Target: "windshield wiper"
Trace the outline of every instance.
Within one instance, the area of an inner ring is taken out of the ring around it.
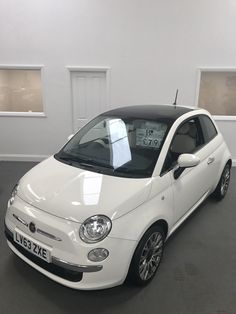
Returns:
[[[80,162],[79,165],[92,168],[98,170],[102,168],[102,169],[106,170],[108,169],[114,171],[114,169],[111,165],[107,164],[101,164],[96,162],[98,161],[88,159],[88,161],[91,161],[92,163],[93,164],[82,162]]]
[[[96,166],[94,165],[83,162],[79,162],[79,165],[91,168],[96,169]]]
[[[105,172],[100,170],[102,167],[102,170],[106,170],[108,169],[114,171],[114,169],[111,165],[103,163],[100,163],[95,160],[91,158],[74,158],[71,156],[62,156],[58,155],[60,156],[55,156],[63,161],[64,161],[70,165],[71,165],[74,163],[78,165],[79,166],[87,168],[92,168],[92,169],[97,171],[98,172]],[[89,162],[86,162],[87,161]]]
[[[64,156],[57,156],[57,158],[58,158],[71,164],[71,163],[76,162],[76,163],[80,163],[78,159],[72,157]]]

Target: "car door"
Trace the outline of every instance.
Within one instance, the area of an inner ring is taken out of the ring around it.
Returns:
[[[208,163],[211,153],[205,145],[205,142],[200,122],[198,117],[193,117],[183,122],[177,129],[173,138],[167,154],[166,161],[164,167],[172,173],[171,177],[174,199],[175,221],[176,222],[180,219],[196,204],[206,195],[210,188],[211,182],[210,177],[212,173]],[[178,157],[184,153],[189,153],[194,154],[200,158],[200,163],[196,166],[191,168],[185,169],[181,175],[176,180],[174,177],[174,173],[176,169]]]
[[[204,141],[205,142],[204,149],[206,152],[207,157],[208,157],[206,161],[208,166],[207,167],[207,171],[208,175],[207,180],[208,184],[214,187],[216,183],[217,175],[219,171],[221,165],[222,157],[222,149],[221,145],[222,141],[221,137],[219,136],[216,128],[212,120],[209,116],[202,114],[203,115],[199,115],[199,119],[203,133]]]

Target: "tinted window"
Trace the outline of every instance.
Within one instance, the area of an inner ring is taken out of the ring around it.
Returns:
[[[168,170],[176,163],[179,156],[184,153],[193,153],[201,147],[204,143],[202,132],[199,122],[198,118],[196,118],[187,121],[178,128],[174,136],[168,152],[162,172],[164,172]]]
[[[213,123],[209,117],[204,115],[202,115],[198,118],[200,118],[200,121],[203,132],[204,139],[206,143],[210,141],[212,139],[217,135],[217,131]]]
[[[142,178],[151,176],[162,147],[164,141],[169,129],[169,121],[165,119],[154,120],[150,120],[135,118],[125,118],[101,115],[90,122],[75,135],[55,157],[62,162],[67,163],[73,166],[92,171],[116,176]]]

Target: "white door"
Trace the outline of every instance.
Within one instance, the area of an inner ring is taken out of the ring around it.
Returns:
[[[106,71],[81,71],[71,72],[72,95],[73,113],[73,128],[74,132],[75,132],[86,124],[86,123],[97,115],[107,110],[107,104],[106,77]]]
[[[212,187],[212,179],[214,176],[215,169],[213,164],[209,164],[208,161],[211,155],[211,151],[205,143],[203,137],[198,117],[194,118],[191,118],[179,127],[174,137],[168,154],[171,162],[176,162],[179,155],[183,153],[189,153],[194,154],[200,158],[201,162],[196,166],[192,168],[186,169],[183,172],[176,180],[174,177],[174,168],[172,171],[172,183],[174,195],[174,202],[176,222],[180,219],[207,193]]]
[[[193,168],[185,169],[179,178],[175,180],[173,174],[172,177],[174,197],[174,205],[175,209],[176,223],[180,219],[208,192],[211,187],[208,183],[209,174],[209,170],[207,167],[207,163],[204,159],[200,164]],[[200,152],[194,154],[200,157]]]

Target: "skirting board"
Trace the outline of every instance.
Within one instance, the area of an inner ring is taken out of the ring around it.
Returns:
[[[0,161],[28,161],[39,162],[49,157],[48,155],[34,155],[16,154],[0,154]]]

